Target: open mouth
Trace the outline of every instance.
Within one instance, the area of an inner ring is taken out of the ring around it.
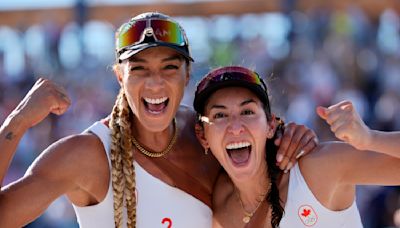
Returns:
[[[164,112],[168,104],[169,100],[169,98],[168,97],[154,98],[150,98],[144,97],[142,100],[147,111],[152,114],[159,114]]]
[[[236,142],[234,143],[230,143],[226,146],[226,150],[233,163],[236,165],[245,165],[249,160],[252,148],[250,143],[248,142]]]

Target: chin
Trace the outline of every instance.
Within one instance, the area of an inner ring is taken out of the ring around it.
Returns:
[[[245,168],[247,169],[239,169],[235,168],[233,171],[231,168],[229,176],[233,179],[239,182],[244,182],[248,181],[254,177],[256,173],[255,171],[256,170],[249,167]]]
[[[151,132],[161,132],[167,130],[169,126],[172,120],[172,118],[170,121],[166,120],[160,121],[153,121],[155,120],[148,121],[147,120],[145,124],[142,124],[146,127],[145,128]]]

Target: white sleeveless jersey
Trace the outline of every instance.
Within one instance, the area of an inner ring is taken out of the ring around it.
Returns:
[[[285,207],[285,213],[280,224],[280,228],[298,228],[302,227],[325,228],[358,228],[363,227],[361,221],[358,209],[355,200],[349,208],[341,211],[332,211],[323,206],[315,197],[309,188],[302,175],[297,162],[297,164],[290,171],[289,183],[287,201]]]
[[[134,162],[136,177],[137,205],[136,210],[136,226],[139,228],[168,228],[185,228],[189,227],[193,228],[198,227],[200,228],[211,227],[212,223],[212,210],[205,204],[191,195],[177,188],[173,187],[154,177],[141,167],[138,163]],[[77,218],[79,224],[81,228],[114,228],[113,191],[110,177],[110,182],[107,194],[103,201],[93,206],[81,207],[73,205]],[[100,122],[97,122],[85,131],[91,131],[100,138],[105,148],[110,167],[111,167],[110,158],[110,131],[107,126]],[[123,214],[123,226],[126,227],[126,208]]]

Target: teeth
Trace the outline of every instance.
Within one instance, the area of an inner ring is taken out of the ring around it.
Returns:
[[[161,98],[154,99],[150,98],[144,98],[144,99],[147,103],[154,104],[160,104],[164,102],[168,99],[167,97],[163,97]]]
[[[226,146],[226,149],[238,149],[247,147],[251,145],[249,142],[239,142],[235,143],[231,143]]]

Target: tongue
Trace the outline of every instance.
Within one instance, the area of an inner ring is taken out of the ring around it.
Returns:
[[[250,153],[249,152],[249,148],[247,147],[245,148],[229,150],[230,156],[234,163],[242,163],[246,162],[249,158]]]
[[[158,112],[162,111],[165,107],[165,105],[166,107],[165,102],[164,102],[160,104],[152,104],[148,103],[148,108],[149,110],[154,112]]]

